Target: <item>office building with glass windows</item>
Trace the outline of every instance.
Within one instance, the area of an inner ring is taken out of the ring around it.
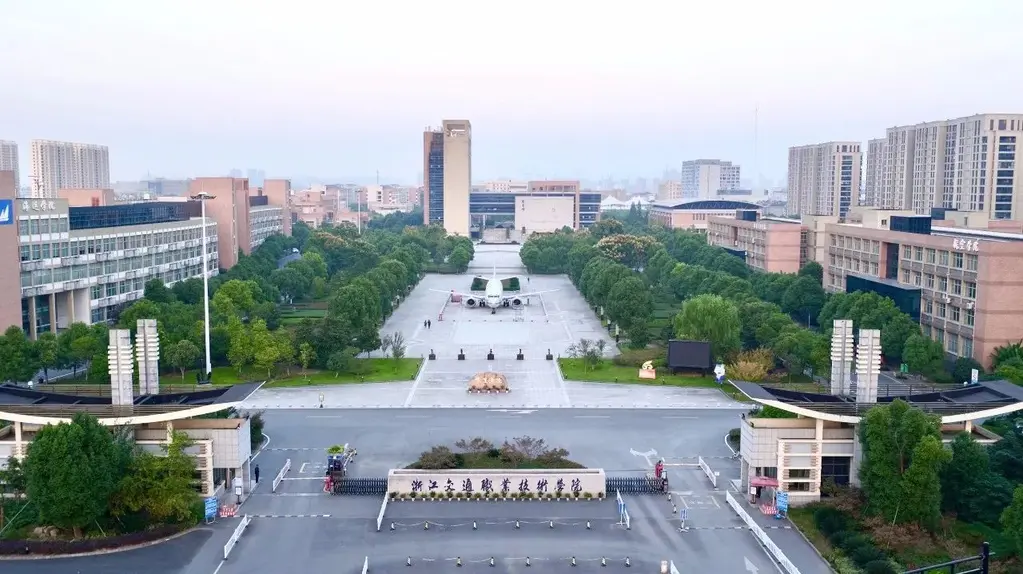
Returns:
[[[0,291],[7,300],[0,302],[3,307],[21,310],[20,326],[32,339],[45,332],[57,332],[75,322],[94,323],[111,320],[129,303],[142,297],[145,283],[156,278],[168,284],[202,275],[202,233],[204,222],[197,202],[159,202],[71,207],[66,199],[10,199],[14,214],[11,226],[0,227],[1,241],[11,234],[16,240],[21,285],[13,285],[13,274],[0,280]],[[209,275],[216,275],[219,267],[217,221],[208,217],[205,223],[208,236]]]
[[[454,235],[469,236],[470,220],[471,163],[472,130],[469,120],[443,120],[441,128],[428,128],[424,133],[424,225],[438,224],[443,226],[448,233]]]
[[[515,229],[523,234],[551,232],[562,228],[583,229],[600,220],[601,193],[580,189],[579,180],[544,180],[527,182],[525,191],[474,192],[470,194],[469,210],[474,230],[494,226],[501,223],[513,224]]]

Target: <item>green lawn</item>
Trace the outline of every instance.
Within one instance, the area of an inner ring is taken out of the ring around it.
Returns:
[[[327,313],[326,309],[282,309],[280,315],[282,319],[287,318],[325,318]]]
[[[722,386],[716,383],[713,377],[675,375],[669,374],[667,369],[659,369],[657,373],[657,379],[640,379],[638,375],[639,368],[616,365],[609,360],[603,360],[596,368],[591,369],[585,365],[582,359],[562,358],[558,360],[564,379],[573,381],[623,383],[654,385],[665,385],[685,387],[699,387],[718,388]]]
[[[341,373],[336,375],[332,372],[311,369],[305,373],[299,368],[292,368],[290,374],[281,372],[267,383],[267,387],[290,387],[360,383],[406,381],[414,379],[419,369],[422,359],[416,358],[406,358],[398,360],[386,358],[355,359],[360,363],[364,374]],[[230,385],[267,379],[266,373],[247,370],[240,373],[232,367],[214,367],[213,381],[214,385]],[[183,380],[179,373],[161,375],[161,385],[170,385],[193,384],[195,380],[195,371],[186,371]]]

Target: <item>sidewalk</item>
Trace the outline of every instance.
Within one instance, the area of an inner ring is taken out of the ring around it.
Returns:
[[[738,499],[744,510],[749,513],[755,522],[762,527],[770,538],[793,564],[797,567],[801,574],[832,574],[834,569],[820,556],[816,550],[803,536],[792,522],[786,518],[780,519],[762,513],[759,506],[749,505],[748,498]],[[737,492],[732,494],[737,497]]]

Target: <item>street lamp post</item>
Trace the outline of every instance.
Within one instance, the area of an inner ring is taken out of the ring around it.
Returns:
[[[205,366],[205,374],[204,381],[207,383],[211,382],[212,373],[211,356],[210,331],[209,286],[209,264],[207,232],[208,221],[207,221],[205,204],[206,200],[215,199],[213,195],[200,191],[200,193],[192,197],[193,200],[198,200],[201,205],[201,213],[203,222],[202,227],[202,255],[204,295],[203,299],[204,317]]]

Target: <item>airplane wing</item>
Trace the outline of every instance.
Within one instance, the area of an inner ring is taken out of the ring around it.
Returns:
[[[506,298],[516,297],[520,298],[524,298],[554,292],[559,291],[559,289],[555,289],[553,290],[549,290],[532,292],[514,293],[505,293],[504,296]]]
[[[446,290],[430,289],[430,291],[434,292],[443,293],[452,296],[467,298],[471,298],[478,299],[482,296],[478,294],[469,293],[465,293],[452,290]]]

